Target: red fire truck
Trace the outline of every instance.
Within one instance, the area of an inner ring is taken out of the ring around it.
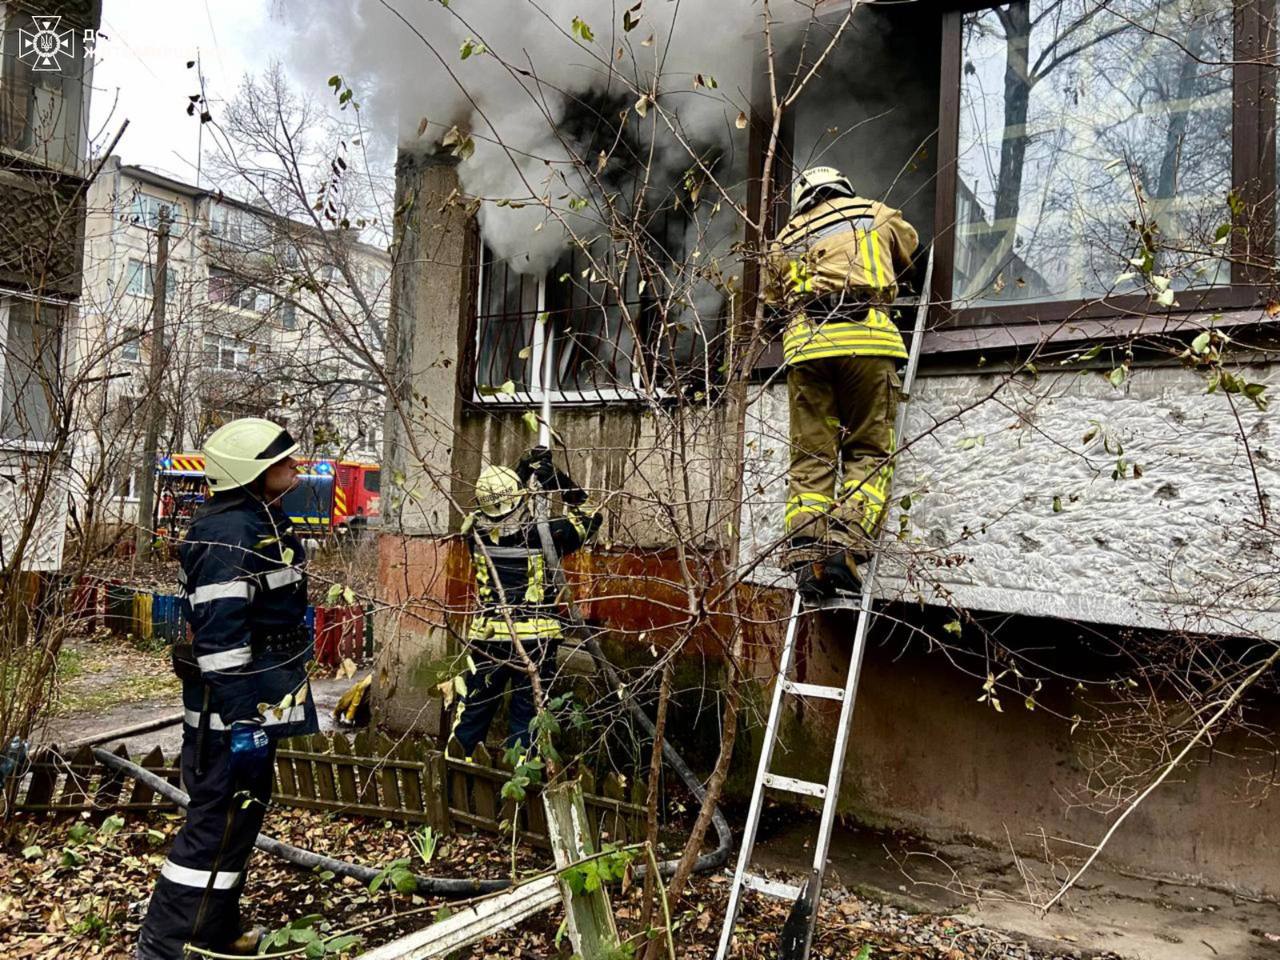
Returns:
[[[354,461],[323,459],[299,459],[301,483],[283,499],[283,507],[296,525],[314,530],[335,530],[348,529],[354,532],[380,521],[380,465]],[[204,457],[198,453],[180,453],[158,458],[157,463],[159,490],[157,502],[159,521],[177,528],[185,527],[196,509],[209,494],[204,479]]]

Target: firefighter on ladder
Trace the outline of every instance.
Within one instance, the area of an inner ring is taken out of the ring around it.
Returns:
[[[317,732],[318,724],[309,689],[307,665],[313,651],[304,622],[308,596],[303,547],[277,503],[297,482],[294,441],[282,427],[264,419],[246,418],[230,422],[211,435],[204,446],[207,481],[213,496],[196,512],[180,550],[180,590],[192,642],[174,647],[174,668],[182,679],[185,720],[181,758],[182,780],[191,798],[186,817],[159,875],[139,937],[137,960],[182,960],[188,942],[220,953],[255,954],[262,929],[242,930],[239,902],[248,861],[270,797],[275,743],[281,738]]]
[[[782,565],[796,574],[798,587],[809,599],[859,594],[861,586],[859,564],[869,561],[884,512],[893,469],[893,427],[901,386],[896,367],[909,356],[889,313],[901,272],[909,268],[919,235],[897,210],[857,195],[848,179],[832,166],[804,169],[792,186],[792,217],[775,238],[767,264],[766,300],[789,314],[783,340],[790,408],[790,484],[784,525],[789,538]]]
[[[553,678],[562,623],[556,609],[557,587],[549,582],[539,522],[531,509],[530,480],[535,479],[543,491],[558,492],[566,507],[564,515],[547,520],[545,526],[555,552],[562,557],[582,547],[600,526],[601,514],[589,504],[587,493],[565,473],[554,467],[549,449],[536,446],[522,457],[516,467],[488,466],[475,483],[477,508],[464,522],[463,531],[471,536],[472,563],[479,608],[468,627],[468,670],[452,733],[468,758],[487,733],[509,682],[512,688],[506,744],[527,750],[532,739],[530,726],[537,712],[530,675],[511,638],[512,629],[530,660],[536,665],[542,690],[547,690]]]

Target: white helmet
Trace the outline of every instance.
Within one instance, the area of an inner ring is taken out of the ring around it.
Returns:
[[[500,519],[511,513],[523,503],[525,491],[518,474],[511,467],[497,465],[484,468],[477,480],[475,488],[477,505],[482,512],[491,519]]]
[[[856,196],[850,181],[838,169],[828,166],[809,167],[801,172],[794,182],[792,188],[792,215],[800,213],[815,203],[822,192],[829,192],[851,197]]]
[[[259,418],[242,418],[231,421],[214,432],[204,443],[205,475],[211,492],[215,494],[243,487],[264,473],[269,467],[291,455],[299,447],[285,428],[273,422]]]

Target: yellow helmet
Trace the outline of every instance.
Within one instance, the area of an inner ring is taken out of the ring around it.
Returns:
[[[513,512],[523,501],[526,492],[515,470],[506,466],[489,466],[482,471],[475,485],[477,507],[491,519],[499,519]]]
[[[852,197],[856,195],[850,182],[838,169],[828,166],[809,167],[801,172],[794,182],[792,188],[792,215],[802,212],[816,201],[820,193],[830,192]]]
[[[202,450],[205,458],[205,476],[211,491],[215,494],[243,487],[257,478],[271,466],[291,455],[299,447],[285,428],[273,422],[259,418],[242,418],[231,421],[217,430],[206,440]]]

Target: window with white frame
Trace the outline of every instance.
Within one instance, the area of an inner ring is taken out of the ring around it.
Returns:
[[[122,329],[120,352],[121,359],[127,362],[139,362],[141,358],[141,345],[142,331],[138,327],[128,326]]]
[[[271,308],[273,300],[272,294],[257,287],[227,269],[216,267],[209,267],[208,300],[215,303],[221,303],[241,309],[266,314]]]
[[[281,304],[280,315],[282,328],[286,331],[294,331],[298,330],[297,308],[295,303],[290,300],[284,300]]]
[[[255,352],[255,345],[231,336],[216,334],[206,334],[203,341],[205,361],[213,369],[228,371],[249,369],[251,357]]]
[[[128,258],[126,270],[126,290],[131,295],[151,297],[153,289],[153,272],[151,263],[135,258]],[[172,303],[176,299],[177,281],[176,271],[171,268],[166,268],[166,303]]]
[[[61,391],[60,336],[64,307],[49,302],[14,298],[0,299],[0,340],[3,344],[0,398],[0,440],[41,446],[51,440],[53,429],[53,412]]]
[[[227,204],[215,203],[210,210],[210,233],[215,237],[228,242],[248,247],[262,247],[270,242],[271,230],[262,218],[244,209]]]
[[[154,229],[158,226],[161,209],[168,209],[170,223],[175,223],[180,217],[180,207],[174,203],[139,191],[134,197],[127,216],[131,222],[149,229]]]

